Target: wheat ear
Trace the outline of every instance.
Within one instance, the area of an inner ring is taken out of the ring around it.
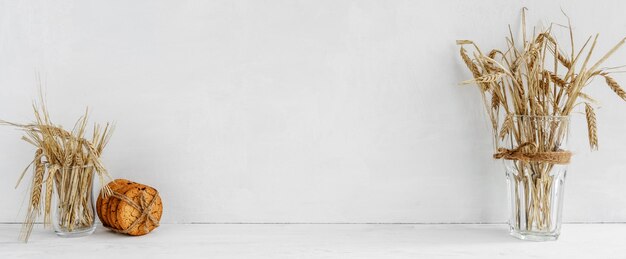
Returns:
[[[21,231],[20,235],[20,239],[26,242],[28,239],[32,230],[34,222],[40,213],[41,194],[45,170],[42,160],[43,154],[43,150],[38,148],[35,155],[34,166],[34,174],[31,189],[31,193],[30,202],[26,219]]]
[[[505,119],[502,124],[501,130],[499,134],[499,138],[502,139],[504,139],[508,133],[509,133],[513,126],[513,114],[508,113]]]
[[[626,91],[624,91],[616,81],[606,73],[601,73],[601,74],[605,79],[607,85],[621,98],[626,101]]]
[[[588,103],[585,103],[585,107],[587,123],[588,128],[589,142],[590,146],[592,150],[597,150],[598,148],[597,130],[596,117],[593,107]]]

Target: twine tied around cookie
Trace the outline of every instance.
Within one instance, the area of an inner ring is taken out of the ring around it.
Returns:
[[[121,194],[117,192],[113,192],[111,196],[119,199],[125,202],[142,213],[129,227],[124,230],[119,230],[114,228],[108,227],[107,228],[113,231],[118,233],[127,234],[141,223],[151,221],[155,227],[159,227],[159,221],[152,216],[152,208],[160,194],[156,191],[155,195],[149,203],[146,199],[145,190],[141,190],[139,197],[139,204],[136,203],[131,199],[126,196]],[[149,232],[148,224],[144,224],[144,234]]]
[[[569,164],[572,154],[571,152],[562,150],[555,151],[541,152],[537,150],[536,144],[529,142],[527,142],[520,145],[514,149],[498,148],[498,152],[493,155],[494,159],[498,159],[517,160],[527,162],[545,162],[555,164]],[[531,150],[527,151],[524,151],[525,146]]]

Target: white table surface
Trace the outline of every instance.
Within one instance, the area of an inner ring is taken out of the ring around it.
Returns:
[[[508,235],[507,226],[502,224],[333,224],[165,224],[150,234],[142,237],[128,237],[108,231],[99,226],[94,235],[78,238],[59,238],[50,230],[45,230],[41,225],[37,225],[28,244],[17,242],[20,224],[0,224],[0,258],[214,258],[457,258],[626,258],[626,224],[565,224],[560,239],[555,242],[532,242],[518,240]]]

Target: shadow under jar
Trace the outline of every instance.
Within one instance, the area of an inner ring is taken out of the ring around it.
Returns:
[[[519,115],[512,118],[512,127],[508,134],[499,144],[499,149],[496,155],[503,159],[506,171],[510,209],[509,225],[511,235],[523,240],[541,241],[556,240],[560,234],[564,189],[564,182],[571,153],[567,149],[567,141],[569,133],[569,116],[531,116]]]
[[[86,166],[80,166],[64,167],[59,169],[53,174],[53,178],[55,191],[53,195],[52,210],[52,224],[55,232],[58,236],[67,237],[78,237],[92,234],[95,230],[95,215],[93,194],[94,170],[93,166],[90,165]],[[48,170],[54,170],[49,165]]]

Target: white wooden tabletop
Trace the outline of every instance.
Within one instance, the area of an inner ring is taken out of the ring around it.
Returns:
[[[559,241],[553,242],[537,242],[521,241],[509,236],[506,224],[454,224],[450,225],[408,224],[165,224],[150,234],[142,237],[128,237],[108,231],[99,226],[94,235],[78,238],[59,238],[50,230],[45,230],[41,225],[37,225],[28,244],[17,242],[20,224],[0,224],[0,258],[191,258],[456,258],[626,258],[626,224],[565,224]]]

